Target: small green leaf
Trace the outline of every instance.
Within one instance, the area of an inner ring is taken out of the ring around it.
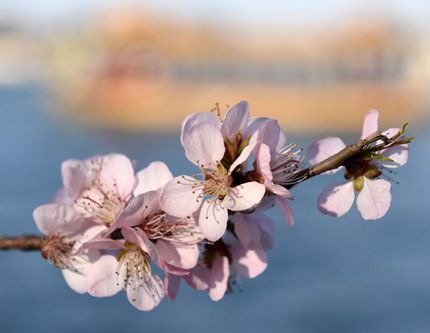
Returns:
[[[371,156],[372,159],[377,160],[385,161],[390,162],[394,162],[393,160],[387,157],[380,154],[374,153],[372,153]]]

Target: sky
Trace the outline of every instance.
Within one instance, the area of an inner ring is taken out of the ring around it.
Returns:
[[[120,4],[131,4],[137,6],[141,6],[162,16],[173,17],[181,17],[193,21],[213,23],[227,27],[233,26],[252,27],[280,27],[286,24],[298,25],[329,24],[335,21],[348,19],[357,15],[364,15],[372,13],[387,13],[391,16],[405,20],[412,26],[430,32],[430,1],[422,0],[377,0],[373,1],[353,0],[307,0],[301,1],[261,0],[224,0],[212,1],[190,0],[123,0]],[[49,26],[53,24],[75,19],[97,13],[121,2],[116,0],[16,0],[12,1],[2,1],[0,5],[0,20],[17,20],[23,22]]]

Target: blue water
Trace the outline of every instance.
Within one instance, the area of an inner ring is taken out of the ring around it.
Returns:
[[[321,176],[297,187],[294,192],[297,199],[293,204],[297,223],[293,228],[283,225],[276,210],[271,215],[278,221],[275,248],[269,255],[269,268],[255,280],[243,280],[241,291],[228,295],[218,303],[210,301],[206,293],[197,293],[182,284],[178,299],[174,302],[166,300],[151,313],[139,312],[129,305],[124,294],[103,300],[77,294],[68,288],[58,270],[43,260],[38,253],[0,252],[0,332],[136,332],[247,332],[430,332],[430,208],[428,196],[430,182],[429,163],[430,134],[426,125],[412,130],[417,138],[411,149],[411,160],[394,177],[401,185],[394,185],[392,209],[380,222],[364,222],[354,208],[345,218],[336,219],[320,215],[315,206],[316,197],[325,184],[334,180],[329,177]],[[193,168],[186,160],[176,134],[130,134],[84,128],[48,114],[46,97],[33,87],[0,90],[0,234],[11,235],[38,232],[32,220],[32,211],[37,205],[48,202],[61,184],[60,171],[61,161],[68,158],[83,158],[97,153],[122,152],[137,160],[140,168],[155,160],[162,160],[171,165],[174,173],[193,172]],[[289,136],[305,147],[311,138]]]

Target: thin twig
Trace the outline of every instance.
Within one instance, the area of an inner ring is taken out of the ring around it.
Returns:
[[[21,235],[23,236],[11,237],[0,237],[0,250],[13,250],[11,249],[26,251],[36,251],[40,250],[42,241],[42,237],[35,235]]]

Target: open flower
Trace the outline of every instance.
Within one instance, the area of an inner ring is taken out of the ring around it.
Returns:
[[[70,288],[79,293],[84,293],[87,291],[85,281],[86,272],[90,263],[97,259],[100,255],[97,250],[90,250],[78,251],[85,242],[99,233],[104,227],[94,224],[90,224],[70,206],[55,203],[40,206],[35,209],[33,213],[34,220],[39,229],[45,236],[42,241],[41,252],[42,256],[54,265],[62,270],[63,275]]]
[[[155,248],[157,252],[158,264],[163,270],[174,273],[180,270],[192,269],[197,262],[199,253],[198,244],[203,238],[202,234],[195,220],[192,216],[182,218],[178,217],[170,216],[163,211],[159,204],[160,190],[167,181],[173,178],[167,166],[161,162],[153,162],[149,166],[138,173],[139,182],[136,188],[141,194],[131,200],[118,220],[118,227],[123,227],[125,226],[137,228],[145,234],[146,238],[150,240],[155,244]]]
[[[200,228],[207,239],[211,241],[216,241],[223,235],[226,229],[228,217],[228,210],[235,211],[242,211],[252,208],[258,204],[264,196],[265,186],[255,181],[236,181],[234,174],[248,158],[257,143],[257,135],[255,134],[245,139],[240,136],[248,121],[248,114],[247,109],[238,105],[229,110],[223,122],[218,123],[208,114],[188,118],[183,125],[182,139],[187,158],[201,169],[201,178],[197,178],[183,175],[175,178],[164,187],[161,193],[160,203],[163,210],[169,214],[180,217],[185,217],[189,216],[200,208],[198,223]]]
[[[295,149],[295,144],[286,145],[286,138],[280,128],[279,123],[275,120],[267,120],[259,129],[258,137],[259,143],[253,152],[255,159],[255,169],[256,177],[260,178],[267,190],[271,195],[271,199],[280,209],[285,221],[291,225],[295,224],[292,212],[287,201],[293,199],[293,194],[286,188],[299,180],[302,167],[302,157],[299,155],[300,151]]]
[[[111,154],[103,156],[96,156],[82,161],[78,160],[68,160],[62,163],[62,172],[64,188],[60,192],[55,199],[56,202],[61,203],[72,204],[74,208],[84,216],[95,222],[108,226],[115,222],[130,199],[136,183],[136,179],[132,163],[126,156],[119,154]]]
[[[105,254],[89,266],[86,277],[86,283],[89,294],[96,297],[106,297],[113,296],[121,290],[125,289],[128,299],[133,306],[140,310],[147,311],[151,310],[159,304],[164,295],[164,286],[162,281],[159,276],[152,271],[151,264],[152,260],[157,260],[157,255],[153,244],[148,240],[143,232],[129,227],[123,227],[120,232],[124,238],[123,240],[117,240],[107,239],[99,243],[105,249],[110,249],[117,252],[116,256],[109,254]]]
[[[195,289],[200,291],[207,290],[210,298],[214,301],[218,301],[222,299],[227,291],[231,291],[240,281],[241,277],[250,278],[254,278],[261,274],[267,267],[267,257],[264,249],[257,247],[250,249],[245,247],[238,241],[234,239],[224,241],[218,241],[213,244],[206,245],[203,251],[203,256],[201,261],[189,274],[182,277],[188,285]]]
[[[393,128],[382,133],[382,137],[386,142],[379,141],[360,155],[346,162],[344,178],[348,181],[326,187],[318,199],[318,207],[322,213],[338,217],[342,216],[349,211],[354,202],[355,192],[357,193],[357,206],[363,218],[367,220],[378,219],[385,215],[391,204],[391,184],[389,180],[384,179],[386,170],[399,167],[405,164],[408,158],[408,146],[402,135],[404,130]],[[315,164],[345,148],[345,145],[341,139],[336,137],[326,137],[313,142],[310,146],[308,152],[308,159],[311,164]],[[372,110],[366,114],[361,138],[364,139],[377,131],[379,112]]]

